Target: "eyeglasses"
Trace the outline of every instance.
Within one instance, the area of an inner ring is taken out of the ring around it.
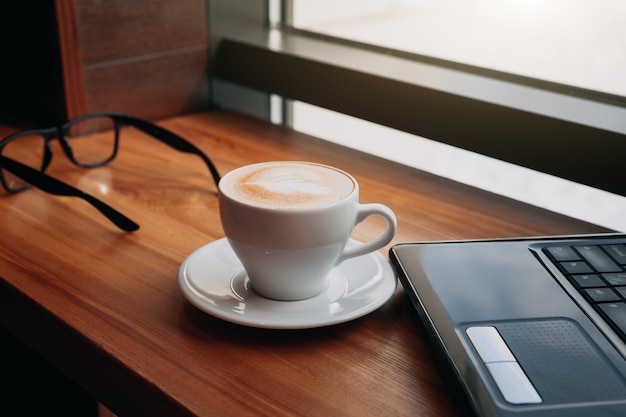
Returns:
[[[21,131],[13,134],[0,141],[0,181],[7,192],[14,193],[27,189],[32,185],[52,194],[74,196],[85,199],[121,229],[127,231],[137,230],[139,226],[131,220],[103,202],[71,186],[44,174],[52,159],[52,149],[50,142],[54,139],[58,140],[65,154],[72,162],[80,167],[89,168],[101,166],[113,160],[117,154],[121,127],[126,125],[133,126],[179,151],[198,155],[208,167],[216,187],[220,180],[220,175],[211,160],[196,146],[177,135],[152,123],[123,114],[106,112],[89,114],[75,118],[59,127]]]

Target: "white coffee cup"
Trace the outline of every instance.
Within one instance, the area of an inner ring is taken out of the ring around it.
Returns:
[[[225,175],[219,183],[219,202],[221,222],[228,241],[247,273],[252,289],[262,296],[279,300],[299,300],[314,296],[325,288],[330,271],[344,260],[369,253],[379,249],[390,243],[396,232],[396,218],[391,209],[381,204],[359,204],[359,185],[352,176],[341,170],[328,166],[314,163],[291,161],[278,161],[250,165],[239,168]],[[346,247],[355,226],[372,214],[382,217],[388,223],[385,232],[374,240]]]

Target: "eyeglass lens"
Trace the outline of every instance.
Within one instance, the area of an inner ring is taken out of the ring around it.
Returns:
[[[102,164],[113,158],[116,148],[117,132],[114,119],[106,116],[93,117],[85,118],[74,121],[67,125],[65,131],[65,137],[68,142],[72,152],[73,157],[76,163],[87,167]]]
[[[28,134],[28,133],[14,138],[9,142],[4,145],[0,151],[2,155],[8,157],[32,168],[41,171],[43,167],[46,142],[45,136],[38,134]],[[28,187],[27,183],[7,170],[2,169],[2,174],[7,187],[11,191],[19,191]]]
[[[64,130],[66,143],[68,144],[72,160],[77,164],[84,167],[90,167],[103,164],[112,159],[116,152],[117,131],[114,118],[106,116],[97,116],[75,120],[66,125]],[[1,154],[37,170],[43,171],[46,142],[46,136],[42,134],[25,132],[24,134],[12,137],[0,150]],[[2,174],[9,190],[15,192],[27,188],[28,184],[20,178],[12,174],[6,170],[2,170]]]

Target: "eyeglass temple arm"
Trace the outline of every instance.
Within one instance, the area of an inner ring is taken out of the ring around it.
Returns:
[[[183,152],[195,154],[202,158],[209,170],[213,178],[215,185],[217,186],[221,178],[219,173],[210,159],[198,148],[193,144],[174,133],[166,129],[149,122],[129,116],[125,115],[124,119],[128,124],[137,128],[170,146],[175,149]]]
[[[44,191],[51,194],[63,196],[72,196],[80,198],[88,202],[110,220],[114,224],[121,229],[127,232],[131,232],[139,229],[139,225],[115,209],[98,199],[82,191],[43,173],[27,166],[7,157],[0,155],[0,166],[18,177]]]

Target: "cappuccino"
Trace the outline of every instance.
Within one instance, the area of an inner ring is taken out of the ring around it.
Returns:
[[[269,162],[242,167],[232,172],[221,181],[220,188],[229,197],[252,205],[275,209],[290,209],[322,207],[327,206],[342,200],[355,190],[355,183],[351,176],[339,170],[328,166],[302,162]]]
[[[383,247],[392,240],[396,229],[396,217],[388,207],[377,203],[359,204],[359,186],[353,177],[339,169],[314,163],[289,162],[270,162],[245,166],[228,173],[219,182],[219,205],[221,224],[229,243],[245,270],[251,287],[256,293],[268,298],[280,300],[300,300],[314,296],[324,289],[331,270],[345,260],[370,253]],[[386,220],[387,228],[379,237],[364,243],[358,243],[348,246],[354,226],[370,216],[379,216]]]

